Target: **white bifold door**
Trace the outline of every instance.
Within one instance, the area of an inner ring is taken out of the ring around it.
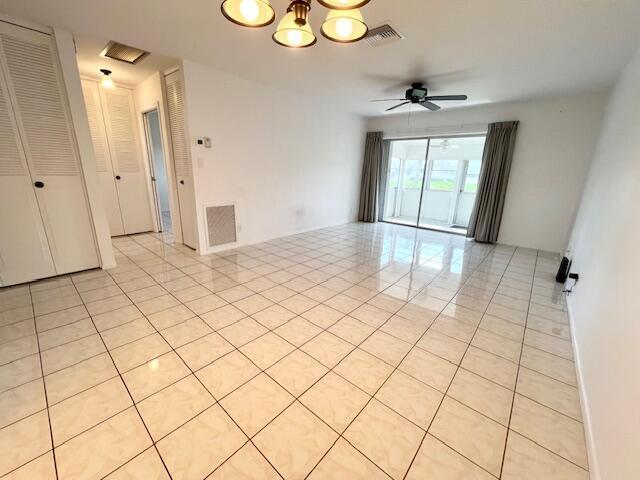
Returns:
[[[50,35],[23,28],[0,21],[0,287],[55,275],[97,267],[99,262],[78,152],[54,42]]]
[[[82,83],[103,200],[112,236],[144,232],[153,230],[152,212],[148,190],[147,174],[143,161],[138,131],[138,125],[132,92],[123,88],[103,88],[96,82],[85,80]]]
[[[185,117],[184,85],[181,71],[178,70],[166,76],[166,92],[173,157],[174,161],[183,240],[184,244],[192,248],[197,248],[197,238],[194,184],[189,139]]]

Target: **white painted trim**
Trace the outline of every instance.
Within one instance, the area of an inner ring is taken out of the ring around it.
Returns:
[[[1,21],[32,30],[49,35],[54,35],[54,30],[50,27],[46,27],[33,22],[28,21],[20,19],[1,13],[0,14],[0,21]]]
[[[109,228],[100,193],[99,182],[90,132],[79,72],[75,55],[75,46],[72,35],[67,31],[55,28],[53,37],[55,41],[68,101],[76,141],[81,164],[98,251],[102,268],[112,268],[117,265],[113,252]]]
[[[571,336],[577,377],[578,389],[583,420],[584,432],[587,450],[590,480],[600,480],[599,467],[595,450],[595,443],[594,439],[588,398],[585,389],[581,363],[581,357],[577,340],[575,336],[576,326],[571,304],[571,295],[567,295],[567,312],[570,324]]]

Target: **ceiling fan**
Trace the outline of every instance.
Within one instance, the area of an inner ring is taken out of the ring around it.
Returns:
[[[386,111],[391,111],[408,104],[417,104],[432,111],[436,111],[440,109],[440,106],[431,101],[444,101],[457,100],[462,101],[467,100],[468,96],[463,95],[428,96],[428,91],[422,82],[412,83],[411,88],[407,90],[403,99],[394,99],[372,100],[372,102],[399,101],[403,102],[399,104],[386,109]]]

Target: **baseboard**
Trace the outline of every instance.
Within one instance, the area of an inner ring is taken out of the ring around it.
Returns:
[[[577,376],[578,388],[580,399],[584,430],[588,459],[590,480],[601,480],[599,467],[595,450],[595,444],[593,434],[588,397],[586,393],[581,362],[581,356],[578,343],[575,336],[576,328],[576,324],[571,305],[571,294],[567,298],[567,311],[570,323],[572,343]]]

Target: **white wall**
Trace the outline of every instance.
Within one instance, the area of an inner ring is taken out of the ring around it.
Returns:
[[[570,247],[573,263],[572,270],[581,276],[569,301],[586,420],[592,478],[605,480],[638,478],[640,474],[640,335],[640,297],[637,291],[637,276],[640,270],[640,52],[639,50],[615,87],[606,112],[603,128],[571,238]]]
[[[436,113],[424,112],[412,113],[409,128],[406,114],[378,117],[368,120],[368,131],[384,131],[386,136],[397,137],[462,133],[477,133],[485,130],[488,123],[515,120],[520,121],[499,241],[503,243],[558,252],[564,250],[586,176],[600,126],[606,93],[576,96],[443,110]]]
[[[148,163],[149,155],[147,149],[143,118],[143,113],[157,108],[159,113],[162,133],[165,164],[165,168],[167,173],[171,215],[172,219],[172,230],[178,242],[182,242],[182,235],[180,221],[180,213],[176,188],[175,173],[171,152],[171,147],[169,142],[167,110],[163,90],[163,78],[161,74],[157,72],[135,87],[134,92],[134,100],[136,107],[142,145],[146,168],[149,168]],[[154,213],[154,224],[157,230],[159,227],[156,217]],[[153,199],[151,195],[150,200],[153,206]],[[151,187],[149,184],[150,195],[152,194]],[[156,210],[152,208],[152,213]]]
[[[285,90],[277,90],[193,62],[183,61],[188,130],[193,137],[211,137],[214,148],[206,149],[192,142],[196,203],[200,252],[207,253],[204,214],[205,206],[235,203],[239,227],[238,244],[244,245],[315,228],[355,221],[357,214],[365,133],[365,121],[352,114],[335,111],[311,96],[302,96]]]

